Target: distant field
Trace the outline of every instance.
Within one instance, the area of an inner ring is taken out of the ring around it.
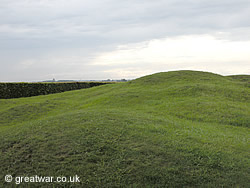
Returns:
[[[190,71],[172,71],[174,72],[159,73],[124,83],[109,84],[91,88],[49,95],[15,99],[0,99],[0,187],[12,187],[16,184],[4,182],[5,175],[20,176],[70,176],[79,175],[81,183],[20,183],[24,187],[71,187],[152,187],[249,187],[250,151],[249,139],[250,113],[250,98],[249,75],[239,76],[223,76],[206,72]]]

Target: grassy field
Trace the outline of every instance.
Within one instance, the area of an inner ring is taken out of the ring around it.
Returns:
[[[0,187],[12,187],[16,183],[6,183],[4,179],[5,175],[10,174],[14,177],[23,176],[70,176],[79,175],[81,183],[19,183],[24,187],[48,187],[154,187],[249,187],[249,172],[250,166],[249,153],[250,97],[250,76],[223,76],[210,73],[193,71],[176,71],[146,76],[129,82],[105,85],[92,88],[50,95],[16,99],[0,99]]]

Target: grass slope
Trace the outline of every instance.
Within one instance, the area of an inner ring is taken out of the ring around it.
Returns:
[[[159,73],[128,82],[101,86],[93,88],[50,95],[27,98],[0,100],[0,187],[14,186],[14,183],[7,183],[3,181],[6,174],[17,176],[80,176],[81,183],[54,183],[53,186],[76,187],[122,187],[126,186],[143,187],[221,187],[249,187],[249,143],[250,101],[248,80],[250,76],[244,76],[244,78],[226,77],[210,73],[193,71],[174,71],[176,72]],[[23,186],[32,187],[48,186],[51,184],[27,183],[22,183]]]

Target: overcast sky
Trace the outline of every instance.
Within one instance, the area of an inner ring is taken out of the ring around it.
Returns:
[[[226,75],[235,74],[250,74],[250,0],[244,0],[70,0],[0,0],[0,81],[33,81],[53,79],[119,79],[123,78],[130,79],[158,72],[177,70],[202,70]]]

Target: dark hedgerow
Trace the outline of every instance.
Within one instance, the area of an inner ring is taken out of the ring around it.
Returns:
[[[107,82],[71,82],[67,83],[0,83],[0,99],[8,99],[12,98],[29,97],[34,96],[51,94],[56,93],[73,90],[88,88],[101,85],[108,84]]]

